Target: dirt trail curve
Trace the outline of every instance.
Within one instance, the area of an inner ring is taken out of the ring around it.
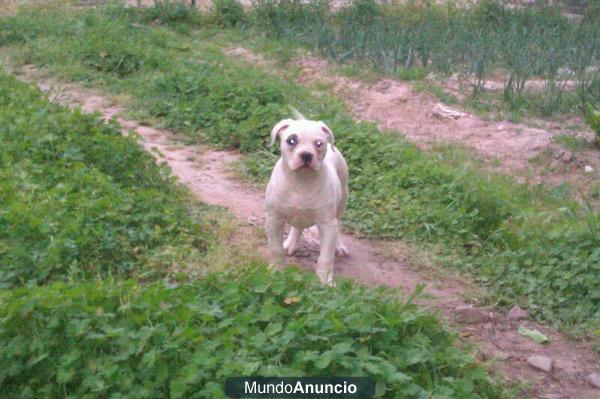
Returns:
[[[359,239],[347,234],[344,239],[351,253],[349,257],[335,260],[336,274],[370,285],[382,285],[401,288],[405,293],[412,292],[418,283],[427,283],[427,291],[437,299],[423,304],[438,310],[458,331],[463,340],[475,344],[482,359],[489,360],[511,381],[523,381],[531,385],[531,396],[546,399],[600,399],[600,390],[587,381],[593,373],[600,373],[600,357],[588,344],[571,340],[551,329],[526,319],[510,318],[491,309],[467,306],[464,295],[471,288],[457,279],[451,278],[446,281],[435,280],[411,268],[408,253],[401,242],[389,244]],[[203,202],[227,207],[238,219],[259,226],[264,220],[263,193],[234,179],[230,173],[231,163],[240,156],[232,152],[216,151],[202,146],[188,146],[177,143],[175,134],[118,117],[122,109],[96,92],[70,83],[59,83],[43,76],[35,68],[28,66],[19,71],[18,78],[37,84],[51,99],[72,107],[80,107],[85,112],[98,112],[106,119],[117,118],[125,132],[134,131],[140,135],[143,146],[161,161],[167,162],[176,176]],[[293,262],[312,268],[315,263],[318,249],[313,243],[304,241]],[[551,344],[539,345],[516,333],[519,325],[540,330],[550,338]],[[543,356],[552,359],[552,370],[548,372],[541,371],[528,364],[528,358],[533,355]]]

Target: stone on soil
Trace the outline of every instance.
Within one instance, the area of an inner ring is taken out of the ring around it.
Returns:
[[[586,377],[586,381],[592,386],[598,389],[600,389],[600,373],[596,372],[593,372]]]
[[[553,360],[548,357],[539,355],[530,356],[527,360],[527,363],[532,367],[538,370],[543,371],[547,373],[551,373],[553,368]]]

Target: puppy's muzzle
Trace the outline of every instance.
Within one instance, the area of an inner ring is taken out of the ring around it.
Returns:
[[[313,154],[312,154],[308,152],[304,152],[300,154],[300,158],[305,166],[309,166],[313,158]]]

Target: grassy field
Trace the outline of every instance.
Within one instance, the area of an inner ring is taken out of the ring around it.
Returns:
[[[39,64],[65,78],[100,87],[110,92],[130,95],[130,111],[140,118],[156,122],[187,135],[194,140],[240,150],[244,155],[244,172],[253,179],[264,182],[277,155],[267,145],[270,128],[280,119],[288,116],[288,105],[292,104],[308,117],[328,121],[351,167],[350,198],[346,227],[357,234],[386,239],[409,239],[435,249],[449,267],[470,273],[493,293],[491,300],[500,305],[525,304],[537,318],[577,334],[597,328],[600,318],[598,295],[600,281],[594,277],[600,269],[600,222],[597,214],[562,196],[556,196],[541,187],[526,187],[504,177],[483,173],[450,150],[432,156],[419,150],[412,144],[380,133],[374,125],[354,122],[337,99],[316,97],[305,88],[224,56],[220,48],[205,38],[214,33],[215,17],[208,17],[178,6],[139,10],[109,7],[80,12],[46,9],[42,12],[26,11],[2,20],[5,27],[0,34],[0,44],[14,62]]]
[[[189,278],[215,245],[224,245],[216,241],[214,210],[193,201],[173,180],[168,170],[154,161],[132,137],[123,137],[117,125],[50,103],[35,89],[0,71],[0,135],[3,145],[0,157],[0,349],[0,396],[10,398],[66,397],[223,398],[222,385],[227,375],[371,375],[377,382],[377,397],[503,398],[502,390],[457,342],[437,319],[412,303],[416,296],[400,301],[396,292],[370,289],[343,282],[335,289],[323,287],[313,275],[290,269],[274,275],[257,262],[210,273],[212,265],[206,265],[200,279]]]

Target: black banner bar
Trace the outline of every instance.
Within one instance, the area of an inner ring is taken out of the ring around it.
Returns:
[[[231,398],[295,398],[302,399],[306,398],[323,399],[366,399],[374,397],[375,383],[372,378],[362,377],[264,377],[233,377],[227,379],[225,383],[225,394]]]

